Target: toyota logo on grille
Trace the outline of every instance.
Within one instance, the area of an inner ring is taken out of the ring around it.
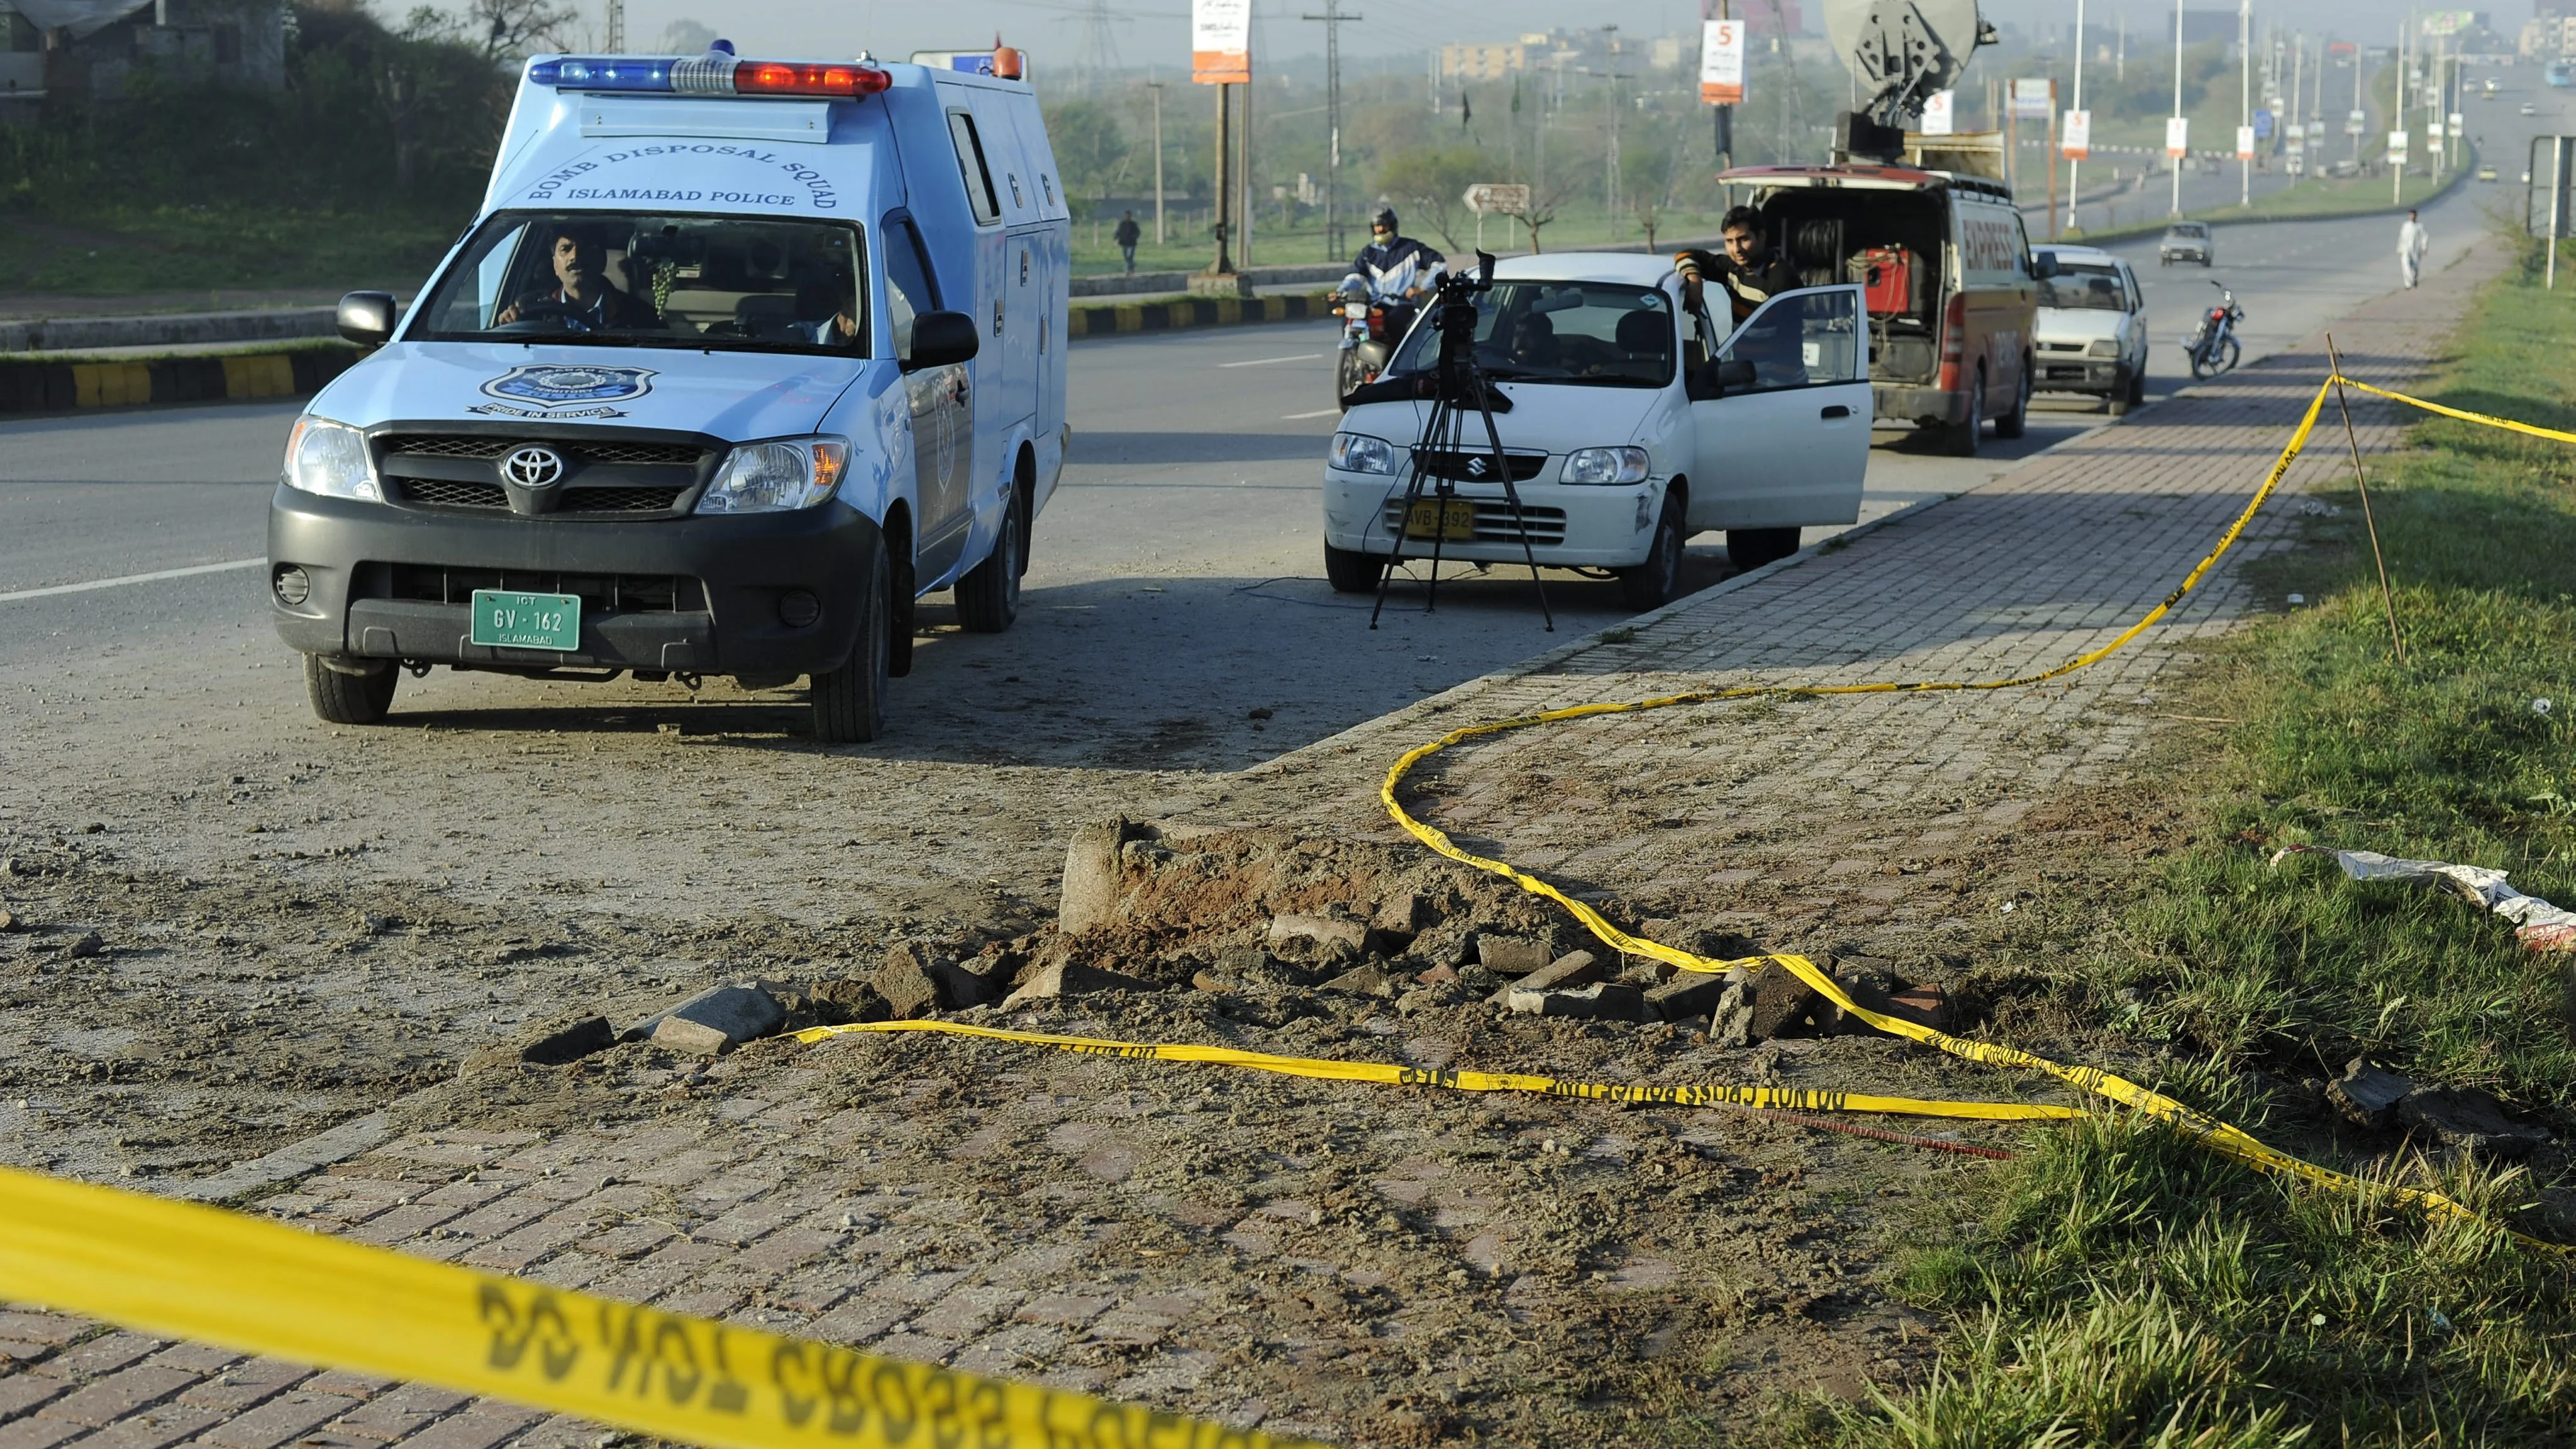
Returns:
[[[562,480],[565,465],[563,458],[551,448],[540,445],[526,445],[511,450],[501,461],[501,472],[506,481],[528,488],[549,488]]]

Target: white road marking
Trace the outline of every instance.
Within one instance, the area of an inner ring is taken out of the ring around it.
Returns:
[[[1220,368],[1238,368],[1273,364],[1292,361],[1321,360],[1324,354],[1301,354],[1298,355],[1239,361],[1219,364]]]
[[[0,593],[0,603],[10,602],[188,577],[263,566],[266,562],[263,557],[186,567],[77,583]]]
[[[1289,415],[1284,415],[1281,420],[1309,420],[1322,417],[1339,415],[1343,410],[1337,407]]]

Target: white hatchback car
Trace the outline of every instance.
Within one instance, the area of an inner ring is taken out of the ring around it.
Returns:
[[[1476,294],[1475,358],[1509,408],[1494,417],[1521,507],[1517,522],[1479,417],[1467,411],[1462,437],[1423,439],[1434,404],[1406,389],[1426,390],[1440,350],[1431,306],[1396,353],[1384,377],[1357,398],[1331,442],[1324,497],[1327,576],[1338,591],[1374,591],[1392,555],[1476,562],[1614,570],[1631,608],[1654,608],[1675,595],[1684,541],[1720,529],[1737,568],[1754,568],[1796,552],[1802,527],[1856,522],[1866,473],[1872,410],[1861,288],[1844,284],[1778,294],[1729,335],[1691,306],[1667,259],[1629,254],[1564,253],[1511,259],[1495,265],[1490,289]]]
[[[2108,251],[2090,247],[2054,244],[2035,249],[2055,259],[2055,274],[2040,279],[2035,335],[2035,390],[2102,395],[2112,416],[2119,416],[2142,401],[2148,349],[2148,331],[2140,286],[2128,263]]]

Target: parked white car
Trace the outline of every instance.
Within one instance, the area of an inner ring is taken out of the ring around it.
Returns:
[[[2104,396],[2110,414],[2117,417],[2142,401],[2148,350],[2148,332],[2141,289],[2128,263],[2108,251],[2090,247],[2051,244],[2035,250],[2054,259],[2055,273],[2040,279],[2035,336],[2036,387],[2039,391],[2084,393]]]
[[[1346,413],[1328,459],[1324,502],[1327,576],[1339,591],[1373,591],[1400,540],[1406,557],[1501,563],[1522,563],[1525,543],[1540,566],[1616,570],[1630,607],[1653,608],[1675,595],[1684,541],[1703,532],[1724,530],[1731,562],[1750,569],[1796,552],[1802,527],[1858,520],[1873,417],[1861,288],[1842,284],[1780,293],[1729,336],[1686,302],[1668,260],[1630,254],[1560,253],[1502,261],[1477,301],[1476,358],[1509,406],[1494,419],[1523,508],[1518,527],[1475,414],[1459,446],[1420,447],[1429,400],[1361,401]],[[1439,355],[1429,307],[1376,387],[1427,377]],[[1426,479],[1418,502],[1405,506],[1418,449]]]

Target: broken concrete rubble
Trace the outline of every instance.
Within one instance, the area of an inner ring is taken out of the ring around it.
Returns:
[[[1266,943],[1275,948],[1302,942],[1328,948],[1345,948],[1353,952],[1365,951],[1371,943],[1369,926],[1360,921],[1327,915],[1290,913],[1274,917],[1267,930]]]
[[[2395,1115],[2402,1124],[2452,1151],[2519,1160],[2550,1141],[2550,1134],[2542,1128],[2512,1121],[2497,1098],[2475,1088],[2439,1088],[2410,1091],[2396,1104]]]
[[[1001,1006],[1006,1011],[1038,1002],[1069,996],[1109,991],[1150,991],[1155,989],[1153,983],[1109,969],[1069,960],[1056,960],[1034,967]]]
[[[1381,997],[1393,997],[1396,993],[1395,980],[1382,965],[1370,963],[1341,974],[1323,983],[1322,990]]]
[[[1730,975],[1696,971],[1679,973],[1670,980],[1645,991],[1644,1000],[1660,1020],[1674,1021],[1710,1015],[1714,1012],[1729,983]]]
[[[1508,1006],[1508,994],[1515,991],[1540,992],[1578,987],[1601,981],[1605,975],[1600,959],[1590,952],[1577,950],[1566,954],[1520,975],[1491,996],[1491,1004]]]
[[[1642,1023],[1655,1019],[1642,990],[1628,983],[1596,981],[1588,985],[1569,989],[1532,990],[1517,986],[1509,988],[1506,1005],[1515,1014]]]
[[[2407,1078],[2372,1067],[2364,1059],[2356,1057],[2347,1065],[2344,1075],[2326,1086],[2327,1099],[2344,1117],[2359,1126],[2373,1130],[2383,1130],[2392,1124],[2394,1109],[2415,1087]]]
[[[1552,946],[1546,941],[1491,934],[1479,931],[1475,940],[1477,962],[1499,975],[1521,977],[1545,968],[1555,959]]]
[[[711,987],[628,1032],[630,1038],[639,1034],[676,1051],[715,1055],[777,1030],[785,1021],[786,1011],[774,997],[756,985],[743,984]]]

